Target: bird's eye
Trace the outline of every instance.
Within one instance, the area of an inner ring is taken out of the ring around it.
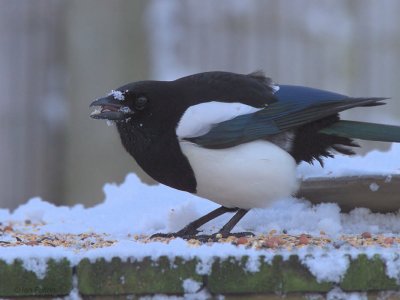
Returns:
[[[143,110],[145,107],[148,101],[147,97],[141,96],[137,98],[134,104],[135,108],[135,109],[139,110]]]

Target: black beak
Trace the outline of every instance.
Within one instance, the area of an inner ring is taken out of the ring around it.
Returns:
[[[90,117],[97,119],[105,119],[114,121],[125,120],[134,113],[126,106],[124,106],[122,101],[116,99],[111,95],[106,97],[98,99],[91,103],[89,107],[100,107],[100,109],[97,109],[90,114]]]

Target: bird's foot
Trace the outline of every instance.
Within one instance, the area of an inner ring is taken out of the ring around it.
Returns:
[[[193,239],[197,240],[201,242],[218,242],[222,238],[227,238],[231,236],[237,238],[250,236],[254,236],[254,233],[250,232],[238,232],[234,233],[226,232],[221,231],[210,235],[201,234],[203,235],[197,235],[200,231],[196,230],[185,228],[175,233],[158,233],[154,234],[150,237],[151,239],[160,238],[181,238],[187,240]]]
[[[223,238],[227,238],[232,236],[236,238],[251,236],[254,236],[255,234],[251,232],[239,232],[235,233],[223,232],[220,232],[209,235],[198,235],[193,238],[202,242],[217,242],[221,239]]]

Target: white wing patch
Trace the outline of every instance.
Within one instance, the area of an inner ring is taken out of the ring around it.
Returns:
[[[241,115],[253,113],[263,109],[236,102],[234,103],[228,103],[213,101],[202,103],[189,107],[184,113],[180,120],[176,129],[176,133],[179,139],[200,136],[207,133],[211,128],[214,125],[224,121],[229,120]]]

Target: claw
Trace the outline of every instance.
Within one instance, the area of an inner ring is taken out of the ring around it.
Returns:
[[[151,239],[156,238],[181,238],[186,240],[195,239],[197,238],[196,234],[199,232],[192,234],[185,232],[177,231],[179,232],[171,233],[157,233],[150,236]]]

